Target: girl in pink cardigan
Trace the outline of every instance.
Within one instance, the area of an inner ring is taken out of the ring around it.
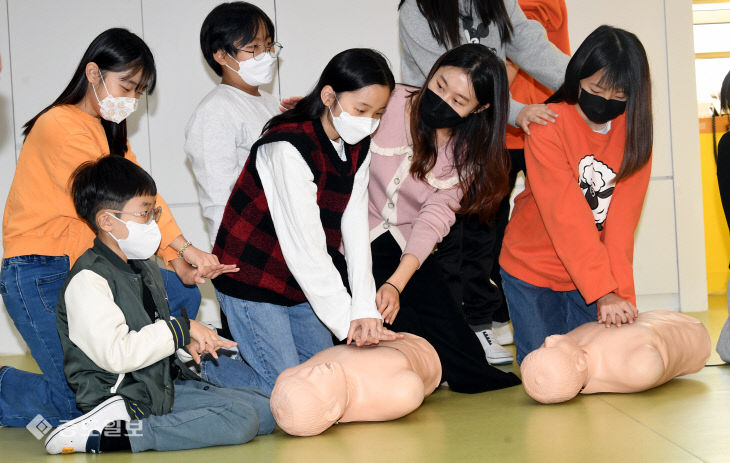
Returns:
[[[376,302],[380,313],[393,330],[409,332],[425,338],[434,346],[441,360],[444,379],[454,391],[473,393],[520,384],[516,376],[504,373],[490,366],[478,341],[464,319],[449,291],[438,262],[429,256],[454,223],[455,212],[475,215],[488,221],[494,214],[501,198],[506,194],[509,163],[504,147],[508,105],[508,88],[504,63],[487,47],[477,44],[466,44],[446,52],[434,65],[422,89],[399,85],[393,92],[370,147],[369,219],[374,278],[378,287]]]

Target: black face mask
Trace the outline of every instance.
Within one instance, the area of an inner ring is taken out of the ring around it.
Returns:
[[[626,102],[613,99],[606,99],[600,96],[591,93],[581,87],[578,103],[581,109],[588,118],[593,122],[599,124],[603,124],[615,118],[624,113],[626,106]]]
[[[466,118],[461,117],[453,108],[430,89],[426,87],[421,99],[420,106],[420,116],[425,125],[433,129],[442,128],[451,128],[463,122]]]

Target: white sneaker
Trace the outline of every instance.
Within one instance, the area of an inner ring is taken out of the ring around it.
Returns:
[[[503,346],[513,344],[514,342],[513,334],[509,322],[492,322],[492,331],[497,342],[499,344]]]
[[[491,330],[487,329],[475,333],[475,334],[479,340],[486,355],[487,360],[490,365],[500,365],[511,364],[513,361],[513,355],[494,340],[494,335]]]
[[[99,448],[88,448],[87,443],[91,434],[96,431],[97,436],[109,424],[119,420],[131,421],[123,397],[116,395],[103,402],[89,412],[56,428],[46,439],[45,446],[47,453],[51,454],[83,452],[97,453]]]

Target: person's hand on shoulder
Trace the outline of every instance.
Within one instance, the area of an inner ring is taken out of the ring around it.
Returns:
[[[559,115],[553,111],[545,104],[532,104],[524,107],[517,116],[515,121],[516,125],[524,131],[526,135],[530,135],[529,125],[532,123],[537,123],[541,125],[547,125],[548,122],[553,123]]]
[[[296,97],[291,97],[285,98],[280,101],[280,111],[283,112],[293,109],[296,105],[296,104],[303,98],[298,96]]]

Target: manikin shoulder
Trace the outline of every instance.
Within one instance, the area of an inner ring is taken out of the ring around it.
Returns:
[[[666,372],[666,367],[663,356],[657,346],[650,343],[646,343],[637,347],[630,353],[626,363],[626,385],[633,387],[638,391],[648,389],[657,385]]]
[[[666,372],[666,366],[662,354],[656,345],[649,343],[643,343],[623,352],[619,349],[609,353],[605,353],[595,366],[593,376],[588,382],[582,393],[610,392],[627,393],[643,391],[660,385]]]
[[[357,378],[358,386],[357,397],[353,398],[348,409],[339,421],[343,422],[362,421],[384,421],[397,419],[406,415],[417,409],[423,402],[425,394],[425,389],[422,379],[416,373],[409,369],[401,369],[389,375],[383,375],[378,377],[362,378]]]
[[[379,395],[378,400],[384,407],[389,403],[392,407],[393,419],[404,416],[410,413],[416,409],[422,404],[425,394],[425,389],[424,384],[420,376],[411,370],[404,369],[396,373],[391,379],[390,384],[386,384],[381,390]]]

